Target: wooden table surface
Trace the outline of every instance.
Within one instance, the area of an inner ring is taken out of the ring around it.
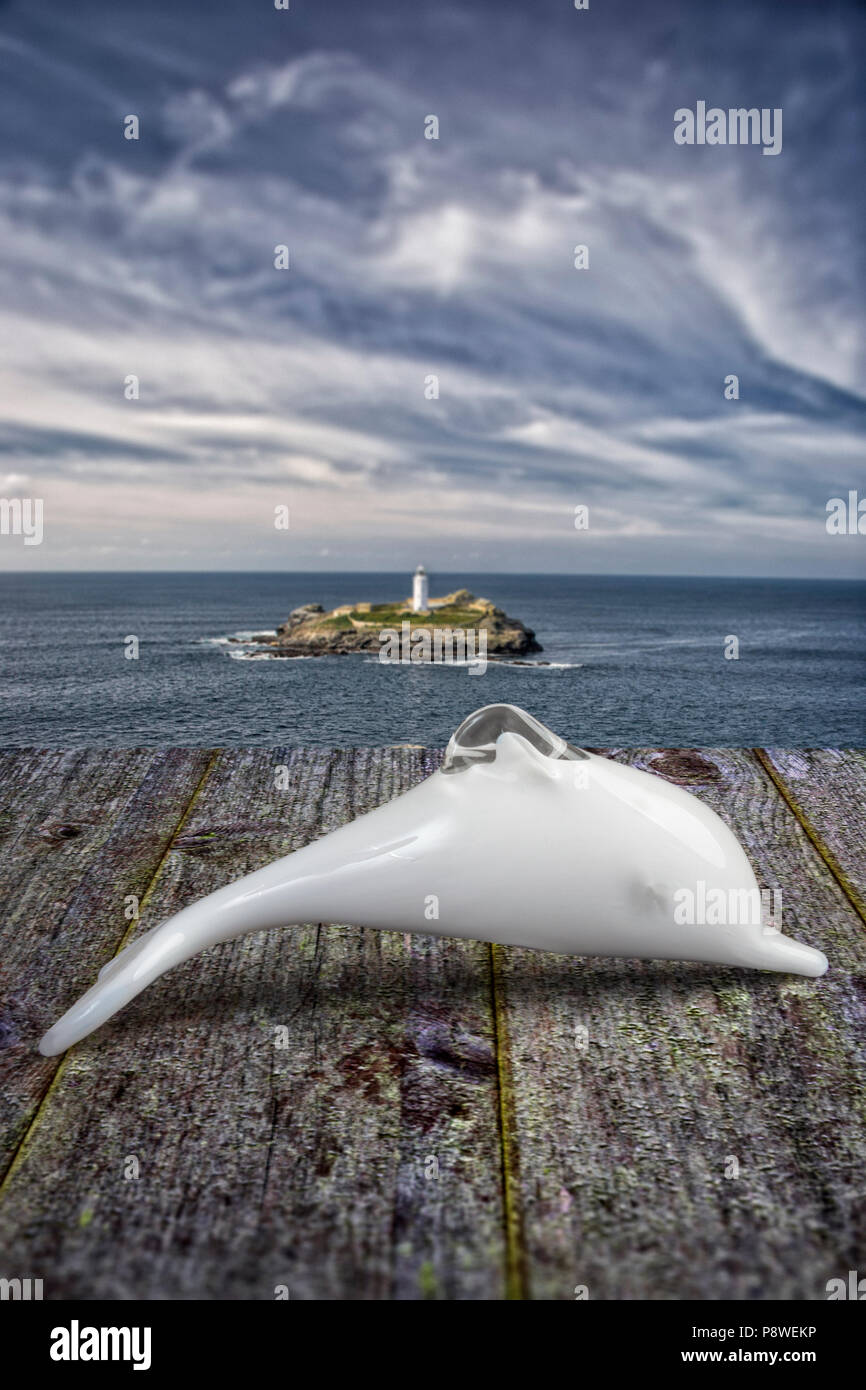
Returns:
[[[6,752],[0,762],[0,1277],[43,1278],[45,1298],[315,1298],[574,1299],[576,1286],[593,1298],[824,1299],[827,1280],[866,1269],[866,911],[865,752],[601,750],[687,786],[722,815],[743,841],[762,887],[782,888],[785,930],[827,953],[831,970],[819,980],[688,964],[581,959],[325,924],[300,925],[216,947],[160,979],[114,1020],[60,1058],[41,1058],[37,1040],[124,942],[189,902],[403,791],[436,768],[442,753],[417,748]],[[275,768],[286,765],[286,790],[275,790]],[[140,919],[129,921],[130,897],[140,899]]]

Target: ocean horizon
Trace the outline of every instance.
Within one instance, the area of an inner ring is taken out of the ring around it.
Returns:
[[[471,709],[501,700],[523,706],[577,745],[603,746],[861,746],[865,744],[866,586],[859,580],[431,572],[431,596],[463,587],[489,599],[534,630],[544,650],[526,659],[489,663],[483,675],[472,675],[466,666],[382,665],[374,654],[274,660],[249,640],[254,633],[273,631],[297,605],[399,600],[410,593],[409,573],[378,571],[132,571],[0,574],[0,746],[354,746],[411,743],[441,746]],[[138,639],[138,659],[126,658],[130,636]],[[731,637],[738,639],[738,659],[725,659]]]

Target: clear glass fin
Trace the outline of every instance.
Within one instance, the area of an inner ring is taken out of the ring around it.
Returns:
[[[441,771],[445,773],[459,772],[477,762],[491,762],[495,760],[497,741],[503,733],[514,733],[520,735],[536,750],[553,759],[578,760],[590,757],[586,752],[570,744],[523,710],[507,704],[494,704],[479,709],[465,719],[452,736],[447,746]]]

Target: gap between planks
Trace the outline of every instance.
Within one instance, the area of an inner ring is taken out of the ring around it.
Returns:
[[[122,937],[111,958],[115,958],[124,948],[140,921],[142,912],[153,892],[175,842],[193,811],[204,785],[221,755],[221,750],[213,750],[210,755],[208,762],[175,826],[167,838],[166,846],[151,876],[139,905],[139,916],[132,921]],[[17,1169],[25,1156],[26,1149],[40,1122],[60,1081],[70,1053],[68,1048],[61,1056],[58,1064],[55,1068],[30,1122],[12,1156],[0,1183],[0,1199],[1,1203]]]
[[[505,1300],[527,1300],[529,1294],[520,1198],[519,1164],[514,1113],[514,1099],[507,1022],[507,1007],[502,970],[502,947],[490,942],[489,949],[491,985],[491,1008],[494,1036],[494,1048],[496,1064],[497,1104],[503,1198],[503,1213],[505,1248]]]
[[[757,760],[774,785],[806,836],[817,852],[861,921],[866,927],[866,905],[835,855],[814,825],[787,782],[774,765],[769,755],[764,749],[754,748],[753,752]]]

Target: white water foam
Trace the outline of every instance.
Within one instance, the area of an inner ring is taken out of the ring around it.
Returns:
[[[256,645],[256,639],[276,637],[276,630],[243,630],[232,634],[214,637],[203,637],[195,639],[197,644],[223,647],[237,645]]]
[[[248,661],[304,661],[317,659],[312,655],[304,655],[287,657],[271,651],[245,648],[238,648],[227,653],[230,659]]]
[[[488,657],[486,659],[487,665],[499,667],[506,666],[511,668],[533,670],[578,669],[585,664],[581,662],[536,662]],[[366,663],[386,666],[437,667],[450,667],[477,666],[482,658],[468,659],[456,659],[448,661],[414,661],[406,664],[398,659],[389,658],[381,660],[377,657],[367,657]]]

